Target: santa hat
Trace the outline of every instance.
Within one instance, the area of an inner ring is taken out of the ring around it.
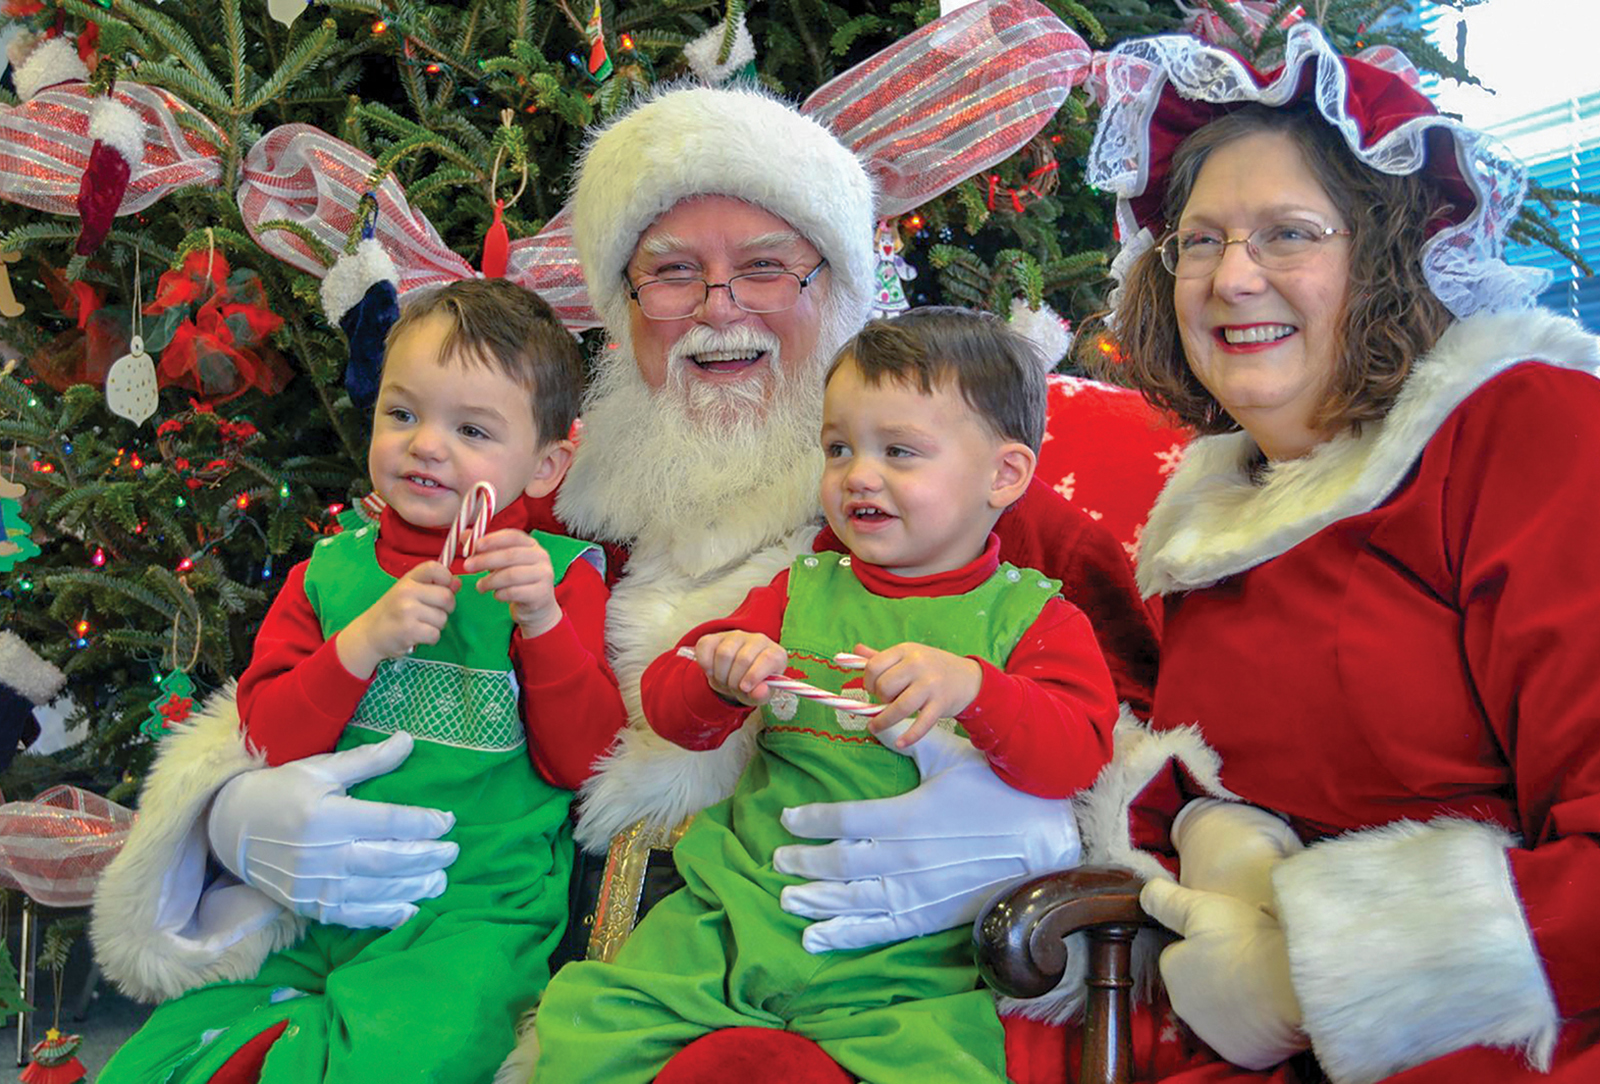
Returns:
[[[1507,233],[1526,193],[1526,171],[1494,138],[1443,115],[1417,89],[1419,77],[1407,58],[1393,47],[1376,47],[1351,58],[1339,55],[1316,27],[1303,21],[1288,29],[1282,66],[1262,75],[1231,51],[1187,35],[1167,35],[1130,41],[1097,58],[1091,84],[1104,103],[1086,167],[1086,182],[1117,195],[1117,228],[1123,245],[1111,269],[1119,284],[1134,260],[1150,249],[1168,226],[1161,214],[1173,153],[1184,138],[1216,118],[1254,102],[1276,108],[1309,101],[1364,165],[1390,175],[1426,174],[1451,201],[1451,207],[1421,251],[1422,267],[1430,288],[1454,315],[1531,307],[1549,272],[1508,266],[1501,257]]]
[[[875,290],[873,185],[861,162],[829,131],[788,104],[752,86],[726,88],[679,88],[648,98],[592,136],[583,154],[571,206],[575,243],[594,307],[609,328],[626,326],[628,294],[622,274],[638,240],[651,223],[685,197],[722,194],[747,201],[788,222],[828,260],[835,300],[864,317]]]
[[[66,680],[62,672],[37,654],[17,634],[0,630],[0,770],[4,770],[18,750],[32,743],[39,735],[39,727],[33,716],[34,708],[49,703],[60,691]]]

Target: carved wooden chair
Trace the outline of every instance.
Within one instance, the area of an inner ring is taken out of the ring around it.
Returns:
[[[1087,936],[1088,952],[1081,1061],[1073,1078],[1080,1084],[1128,1084],[1132,1070],[1131,1030],[1132,944],[1141,927],[1154,924],[1138,905],[1143,879],[1129,868],[1087,865],[1034,878],[990,902],[975,924],[974,939],[980,973],[991,987],[1004,995],[1021,998],[1039,997],[1053,990],[1062,978],[1067,964],[1066,937],[1083,931]]]

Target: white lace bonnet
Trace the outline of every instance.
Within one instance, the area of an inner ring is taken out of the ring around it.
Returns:
[[[1234,52],[1188,35],[1167,35],[1129,41],[1096,58],[1091,84],[1104,102],[1085,173],[1088,184],[1116,194],[1116,225],[1122,244],[1111,270],[1118,287],[1110,297],[1113,311],[1126,273],[1163,231],[1162,206],[1172,154],[1184,137],[1219,116],[1252,101],[1276,108],[1312,95],[1319,114],[1341,133],[1353,154],[1371,169],[1402,176],[1424,169],[1455,202],[1446,221],[1422,246],[1424,276],[1434,293],[1458,319],[1474,312],[1529,308],[1551,277],[1548,271],[1508,266],[1501,257],[1506,234],[1526,194],[1526,171],[1496,139],[1439,113],[1417,89],[1419,77],[1407,57],[1391,46],[1374,47],[1351,59],[1339,55],[1315,26],[1299,22],[1288,30],[1282,67],[1262,76]]]

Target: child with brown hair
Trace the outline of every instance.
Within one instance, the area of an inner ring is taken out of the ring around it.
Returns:
[[[673,852],[687,886],[653,908],[611,964],[575,963],[552,982],[538,1016],[540,1081],[648,1082],[681,1047],[715,1029],[756,1026],[791,1030],[816,1042],[852,1077],[875,1083],[931,1079],[1004,1080],[1003,1036],[991,993],[979,988],[967,930],[955,929],[871,950],[812,954],[804,947],[805,909],[774,851],[797,840],[780,823],[787,806],[895,796],[917,786],[918,768],[901,752],[937,726],[964,735],[1006,782],[1039,796],[1064,797],[1089,784],[1109,758],[1117,705],[1107,669],[1086,618],[1057,594],[1058,582],[999,562],[994,523],[1029,486],[1045,422],[1045,364],[1028,342],[996,318],[960,309],[922,309],[869,325],[843,348],[827,378],[821,439],[825,460],[821,491],[827,521],[850,552],[806,554],[726,618],[691,629],[674,652],[654,662],[641,683],[645,716],[655,731],[689,749],[715,749],[741,728],[753,707],[763,714],[756,752],[731,798],[700,812]],[[767,682],[779,676],[888,706],[873,718],[776,691]],[[865,657],[863,670],[840,660],[841,652]]]
[[[531,501],[552,491],[566,472],[581,389],[581,360],[575,343],[540,297],[503,279],[452,283],[409,304],[389,333],[369,452],[371,485],[386,504],[379,523],[326,538],[292,571],[263,623],[237,696],[246,735],[272,765],[407,734],[416,743],[402,767],[350,788],[352,797],[446,809],[460,855],[411,914],[377,915],[367,930],[312,922],[297,943],[269,958],[254,979],[197,990],[163,1007],[108,1066],[102,1080],[187,1082],[227,1079],[295,1082],[365,1080],[485,1081],[514,1044],[517,1017],[535,1003],[548,978],[547,961],[565,925],[572,852],[568,813],[573,792],[626,720],[620,694],[605,661],[602,640],[607,592],[594,546],[533,530]],[[469,558],[441,552],[462,504],[481,482],[489,482],[499,502]]]

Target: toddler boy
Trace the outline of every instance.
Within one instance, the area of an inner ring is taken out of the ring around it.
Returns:
[[[552,982],[539,1013],[539,1081],[649,1082],[678,1049],[709,1031],[746,1025],[790,1029],[816,1042],[852,1076],[875,1084],[932,1079],[1004,1081],[1003,1037],[991,994],[978,987],[968,930],[959,928],[877,949],[812,955],[801,945],[805,920],[781,909],[781,893],[799,880],[774,870],[773,849],[796,840],[780,824],[786,806],[898,795],[918,784],[915,765],[899,752],[937,726],[961,729],[1004,780],[1033,794],[1061,798],[1090,783],[1109,758],[1116,703],[1109,675],[1086,618],[1056,593],[1059,583],[1000,562],[992,526],[1029,485],[1045,423],[1045,366],[1029,343],[993,317],[956,309],[925,309],[870,324],[841,351],[828,375],[824,407],[822,504],[829,524],[850,552],[805,555],[724,619],[700,625],[681,639],[695,659],[663,654],[641,682],[645,716],[655,731],[689,749],[717,748],[759,707],[765,723],[732,798],[700,812],[673,852],[687,887],[656,905],[611,963],[573,964]],[[777,675],[884,702],[888,708],[872,719],[769,688]],[[841,651],[866,657],[864,671],[840,666]]]
[[[568,814],[572,793],[626,720],[621,696],[604,659],[602,639],[607,591],[593,546],[530,529],[531,501],[555,489],[571,460],[571,428],[582,392],[579,349],[542,298],[505,280],[470,280],[448,285],[407,306],[389,334],[369,451],[370,482],[385,504],[379,523],[326,538],[290,574],[262,625],[237,697],[246,734],[272,765],[408,733],[416,744],[402,766],[350,789],[354,797],[447,809],[455,819],[447,839],[460,847],[447,879],[409,916],[376,917],[368,930],[313,923],[295,945],[269,958],[253,980],[201,989],[163,1007],[150,1022],[166,1035],[193,1035],[188,1047],[163,1054],[136,1035],[101,1079],[195,1081],[249,1079],[247,1061],[260,1062],[261,1081],[384,1080],[485,1082],[514,1045],[517,1017],[535,1003],[548,978],[547,963],[565,925],[572,854]],[[465,496],[481,480],[493,485],[498,505],[472,557],[441,564],[443,542]]]

